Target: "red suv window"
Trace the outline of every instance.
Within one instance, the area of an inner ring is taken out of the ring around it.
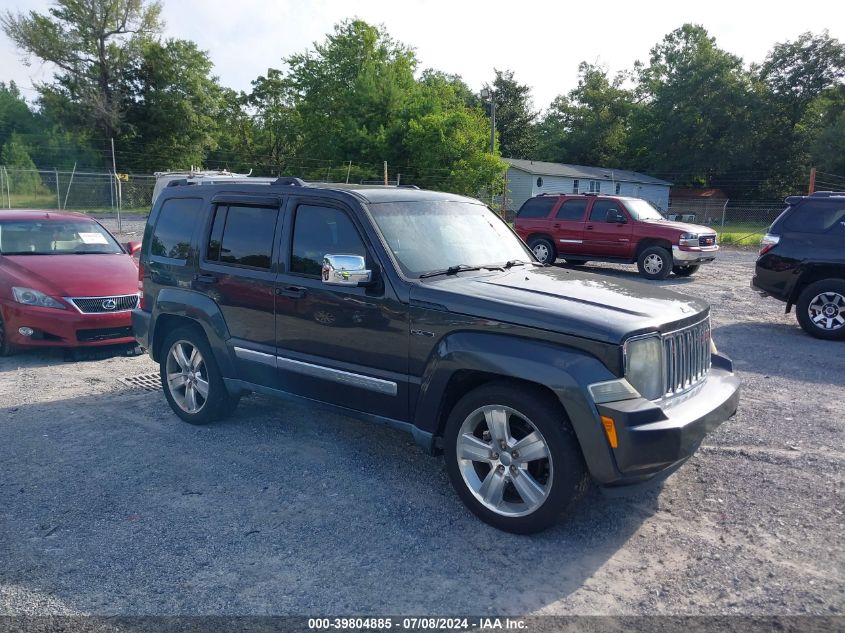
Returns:
[[[536,197],[528,200],[524,203],[517,216],[522,219],[539,218],[543,218],[547,217],[557,202],[557,197]]]
[[[563,204],[556,214],[556,219],[563,220],[569,220],[573,221],[582,220],[586,211],[587,203],[586,199],[572,199],[564,202]]]

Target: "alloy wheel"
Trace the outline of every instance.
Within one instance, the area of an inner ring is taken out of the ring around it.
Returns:
[[[209,395],[209,384],[207,368],[204,360],[198,348],[190,342],[185,340],[179,340],[172,345],[167,357],[166,366],[167,387],[177,405],[185,412],[191,414],[196,414],[205,406]]]
[[[550,255],[549,250],[546,244],[540,243],[534,246],[532,250],[539,261],[545,263],[548,261]]]
[[[845,297],[837,292],[822,292],[814,297],[809,303],[807,310],[810,318],[814,325],[820,329],[828,331],[835,331],[845,326]]]
[[[647,273],[653,275],[658,274],[662,270],[664,263],[662,258],[658,255],[654,254],[650,254],[643,259],[643,267]]]
[[[500,405],[488,405],[475,410],[464,420],[457,437],[457,455],[459,468],[464,482],[476,499],[488,509],[502,516],[515,517],[528,515],[535,511],[545,502],[551,491],[553,467],[550,449],[543,435],[528,418],[512,408]]]

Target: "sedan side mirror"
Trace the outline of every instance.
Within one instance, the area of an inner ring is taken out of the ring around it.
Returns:
[[[348,286],[356,286],[370,283],[372,279],[372,272],[366,269],[365,257],[354,255],[341,255],[325,254],[322,269],[322,282],[329,285]]]
[[[131,241],[126,244],[126,249],[130,256],[134,255],[141,250],[142,243],[137,241]]]
[[[611,223],[623,224],[627,222],[625,215],[617,209],[611,209],[607,211],[606,222]]]

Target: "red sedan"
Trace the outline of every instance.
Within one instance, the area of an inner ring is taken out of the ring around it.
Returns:
[[[124,247],[99,223],[83,214],[46,211],[0,211],[0,356],[18,348],[51,347],[71,348],[134,343],[131,327],[131,311],[138,303],[138,267],[132,256],[140,247],[140,243],[131,242]]]

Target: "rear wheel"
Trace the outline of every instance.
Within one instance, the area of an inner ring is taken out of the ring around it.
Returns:
[[[674,266],[672,271],[676,276],[683,277],[687,277],[691,276],[699,269],[700,265],[690,265],[688,266]]]
[[[653,246],[644,249],[639,255],[637,262],[639,271],[642,276],[648,279],[655,280],[661,280],[666,279],[672,270],[672,257],[670,252],[664,248],[659,246]]]
[[[803,289],[799,296],[796,308],[796,315],[799,323],[806,332],[815,337],[827,340],[845,340],[845,280],[832,278],[814,282]]]
[[[554,246],[550,240],[545,238],[534,238],[529,242],[529,246],[540,263],[547,264],[552,264],[556,261],[557,255]]]
[[[162,346],[163,353],[160,362],[160,375],[165,396],[174,412],[183,420],[192,424],[205,424],[229,415],[237,405],[239,398],[231,396],[226,388],[210,347],[202,331],[194,327],[181,327],[168,334]]]
[[[539,390],[498,382],[482,386],[465,395],[450,413],[444,435],[444,452],[450,480],[461,498],[471,511],[484,521],[502,530],[518,533],[533,533],[553,525],[560,514],[584,493],[588,482],[586,467],[575,435],[559,404],[549,395]]]

